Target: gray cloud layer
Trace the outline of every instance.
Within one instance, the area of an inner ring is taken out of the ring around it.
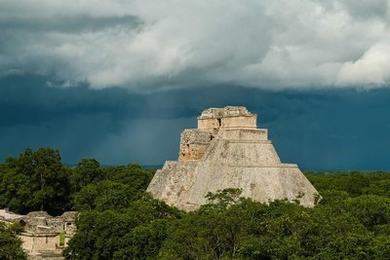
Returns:
[[[78,0],[72,1],[50,0],[1,0],[0,5],[0,75],[19,73],[34,73],[54,76],[58,81],[49,83],[68,86],[77,85],[81,82],[86,83],[95,88],[118,86],[133,88],[137,90],[230,83],[271,89],[313,87],[362,87],[369,88],[390,85],[390,0],[271,0],[267,1],[253,0],[167,0],[163,1],[141,0]]]

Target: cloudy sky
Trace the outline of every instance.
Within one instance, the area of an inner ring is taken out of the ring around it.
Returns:
[[[84,157],[94,157],[106,164],[137,162],[144,164],[160,164],[167,159],[175,159],[178,151],[178,138],[182,129],[195,126],[195,116],[207,106],[242,105],[259,114],[261,126],[268,127],[276,147],[284,161],[297,163],[307,169],[390,169],[390,0],[164,0],[75,0],[71,1],[49,0],[0,0],[0,160],[19,153],[27,147],[51,146],[60,149],[65,162],[74,163]]]

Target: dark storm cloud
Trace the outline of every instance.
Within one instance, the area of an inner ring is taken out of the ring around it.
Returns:
[[[196,127],[196,117],[204,108],[231,105],[245,105],[252,111],[259,114],[259,126],[269,128],[270,136],[284,162],[297,162],[305,169],[389,169],[390,125],[390,107],[387,102],[390,98],[390,91],[386,89],[366,91],[344,90],[316,90],[275,92],[237,86],[207,86],[141,94],[118,88],[95,90],[85,87],[57,88],[47,86],[48,79],[40,77],[21,76],[4,78],[0,82],[0,159],[12,154],[17,154],[27,147],[49,146],[59,148],[66,162],[74,163],[83,157],[94,157],[106,164],[137,162],[147,164],[159,164],[168,159],[176,159],[180,132],[185,128]]]
[[[39,0],[2,0],[0,7],[0,158],[17,154],[27,147],[53,146],[60,149],[66,162],[73,163],[84,157],[95,157],[104,163],[125,163],[135,161],[148,164],[160,164],[166,159],[176,159],[179,137],[182,128],[196,127],[196,117],[204,108],[231,105],[245,105],[252,111],[259,113],[260,125],[270,129],[270,135],[284,161],[297,162],[305,168],[389,168],[390,88],[390,2],[386,0],[283,0],[271,1],[245,0],[241,1],[173,0],[158,2],[151,0],[85,0],[81,1]]]
[[[71,17],[37,18],[32,22],[30,18],[8,19],[0,19],[0,29],[3,33],[6,32],[10,35],[17,33],[21,33],[25,34],[45,32],[51,32],[74,33],[91,32],[117,26],[127,25],[128,28],[135,28],[143,23],[136,17],[129,15],[118,17],[92,17],[84,15],[83,16]]]
[[[352,0],[346,0],[342,1],[342,3],[353,16],[357,17],[361,17],[362,19],[371,18],[378,18],[382,19],[387,17],[388,16],[389,8],[389,1],[385,0],[362,0],[358,1]]]
[[[116,88],[98,91],[94,91],[85,86],[70,88],[49,87],[45,78],[34,76],[12,76],[0,80],[0,111],[2,111],[2,120],[0,125],[19,124],[38,125],[48,120],[59,119],[79,114],[84,115],[104,113],[109,113],[112,118],[124,118],[123,112],[129,117],[137,117],[139,109],[144,103],[143,96],[132,97],[127,90]],[[134,113],[126,113],[129,111],[134,111]]]

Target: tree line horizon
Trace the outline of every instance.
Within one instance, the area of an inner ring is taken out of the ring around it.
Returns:
[[[0,208],[8,208],[13,212],[22,214],[43,209],[52,215],[59,215],[68,210],[76,210],[80,213],[77,223],[77,231],[64,253],[66,259],[291,259],[330,259],[339,258],[374,259],[390,259],[390,173],[383,171],[367,172],[349,171],[324,172],[304,171],[305,175],[321,194],[322,198],[314,208],[303,208],[297,202],[277,201],[266,204],[240,197],[240,190],[230,189],[208,195],[208,204],[193,212],[183,212],[151,197],[146,193],[146,189],[155,171],[135,164],[102,166],[95,158],[81,159],[76,165],[69,167],[62,162],[60,152],[50,148],[40,148],[35,150],[27,149],[18,156],[10,157],[0,164]],[[17,234],[21,229],[0,225],[0,240],[5,242],[0,244],[0,259],[25,259]]]

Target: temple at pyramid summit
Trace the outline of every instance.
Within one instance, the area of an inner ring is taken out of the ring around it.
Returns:
[[[222,108],[211,108],[204,110],[198,118],[198,129],[185,129],[181,135],[179,157],[177,161],[166,161],[162,169],[157,171],[147,190],[153,197],[164,201],[169,205],[187,211],[195,210],[208,202],[205,196],[209,193],[229,188],[237,188],[242,189],[241,196],[250,198],[256,201],[267,203],[274,200],[285,199],[292,201],[299,201],[300,205],[307,207],[314,207],[318,192],[302,173],[296,164],[290,164],[282,163],[272,143],[268,138],[268,129],[257,128],[257,115],[249,112],[245,107],[235,106],[229,106]]]

